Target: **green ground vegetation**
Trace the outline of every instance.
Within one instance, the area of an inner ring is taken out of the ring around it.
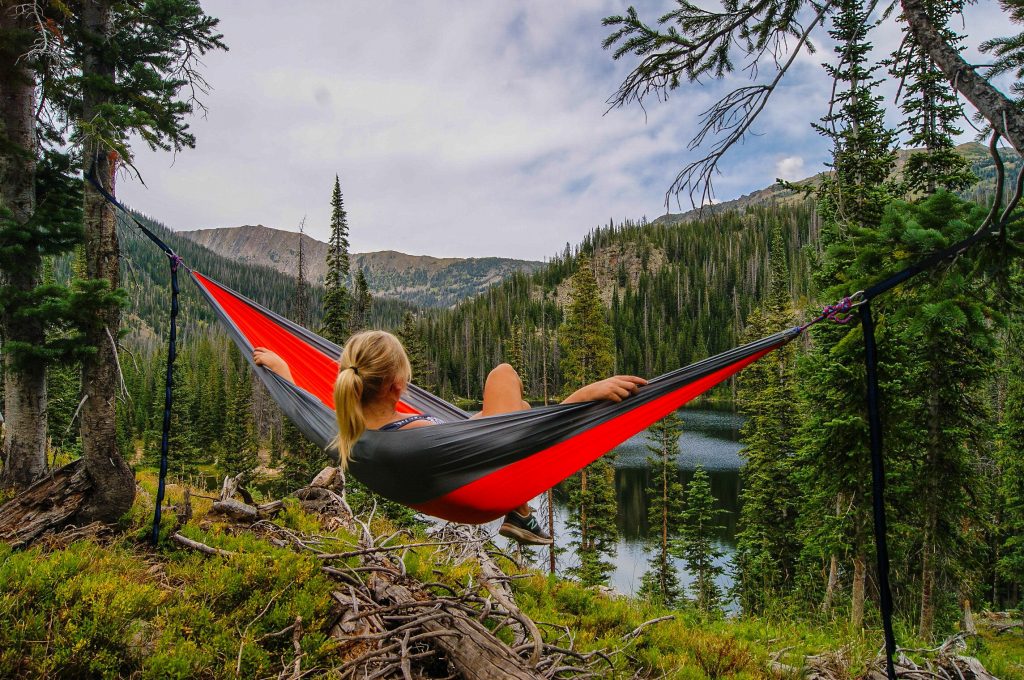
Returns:
[[[291,636],[271,636],[302,616],[303,669],[328,668],[339,665],[338,646],[327,634],[332,590],[338,586],[321,573],[316,558],[274,545],[255,532],[204,521],[210,502],[193,496],[195,515],[180,531],[194,540],[237,553],[230,558],[209,557],[181,549],[166,540],[177,519],[172,512],[165,514],[160,548],[153,550],[146,541],[156,476],[143,471],[137,503],[113,536],[75,540],[55,538],[20,552],[0,544],[0,619],[9,623],[0,627],[0,677],[58,677],[223,678],[275,676],[294,657]],[[773,653],[783,650],[781,661],[797,665],[803,655],[843,649],[853,678],[877,652],[877,639],[838,620],[759,616],[709,620],[694,609],[670,610],[643,599],[612,596],[577,583],[519,569],[503,558],[500,565],[513,575],[518,605],[552,637],[568,626],[579,650],[624,649],[622,654],[611,656],[607,677],[630,676],[638,669],[651,678],[765,678]],[[971,651],[999,678],[1024,678],[1024,636],[1017,632],[996,637],[986,633],[971,642]],[[412,577],[464,587],[478,567],[471,561],[452,566],[440,557],[444,552],[426,547],[408,551],[405,564]],[[274,522],[300,535],[317,535],[328,544],[351,545],[356,539],[342,529],[329,530],[291,501]],[[643,623],[668,614],[675,618],[651,625],[629,640],[630,633]],[[169,488],[171,503],[180,503],[183,486]],[[425,537],[415,532],[400,540],[420,543]],[[913,631],[905,629],[905,646],[914,646]],[[390,525],[381,524],[374,529],[390,533]]]

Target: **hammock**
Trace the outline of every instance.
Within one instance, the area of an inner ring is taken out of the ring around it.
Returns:
[[[434,416],[446,421],[438,426],[388,432],[366,431],[355,445],[348,467],[353,475],[374,492],[425,513],[456,522],[483,523],[496,519],[545,491],[767,353],[789,342],[804,329],[797,326],[653,379],[636,394],[618,403],[606,401],[558,405],[470,420],[468,413],[411,384],[397,410],[401,412]],[[254,347],[265,347],[281,356],[290,368],[295,384],[264,368],[252,366],[289,419],[311,440],[327,450],[337,432],[332,393],[341,348],[193,270],[189,274],[211,305],[250,364]]]

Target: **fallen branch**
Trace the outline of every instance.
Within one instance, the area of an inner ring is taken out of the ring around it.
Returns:
[[[622,640],[627,642],[639,636],[642,631],[649,626],[666,621],[675,620],[675,616],[671,615],[667,615],[647,621],[642,623],[629,633],[623,636],[622,635]]]
[[[186,537],[177,532],[171,535],[171,539],[175,542],[185,547],[199,552],[205,554],[213,556],[230,557],[235,555],[234,552],[213,547]]]

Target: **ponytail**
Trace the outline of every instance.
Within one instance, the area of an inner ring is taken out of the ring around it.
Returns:
[[[353,335],[345,345],[339,363],[339,372],[334,385],[334,402],[339,433],[336,443],[342,468],[346,468],[355,443],[366,429],[364,406],[376,400],[382,392],[401,378],[407,381],[411,378],[411,366],[399,339],[389,333],[381,331],[365,331]]]
[[[334,385],[334,400],[339,433],[337,443],[340,465],[343,469],[347,467],[348,460],[355,442],[365,430],[365,419],[362,406],[363,382],[357,372],[348,367],[340,370]]]

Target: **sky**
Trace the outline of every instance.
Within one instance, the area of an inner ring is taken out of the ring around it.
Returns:
[[[623,2],[608,0],[461,0],[442,3],[381,0],[301,0],[286,4],[269,0],[207,0],[202,7],[218,19],[230,51],[206,54],[202,70],[212,89],[200,98],[207,109],[189,118],[198,145],[175,154],[151,151],[136,140],[134,161],[142,180],[126,175],[118,180],[119,197],[177,231],[254,224],[295,231],[304,217],[306,233],[323,241],[329,236],[330,198],[335,176],[340,178],[353,252],[392,250],[421,255],[464,257],[497,256],[542,260],[579,241],[592,228],[625,219],[654,218],[666,212],[666,192],[680,168],[700,155],[686,150],[702,111],[730,88],[750,81],[746,73],[677,89],[665,100],[609,110],[607,102],[636,60],[615,61],[600,43],[609,32],[600,21],[634,4],[649,24],[675,3],[670,0]],[[809,125],[825,113],[830,85],[820,63],[832,56],[827,36],[819,32],[816,55],[801,54],[745,142],[726,155],[714,184],[716,200],[728,200],[783,179],[800,179],[824,169],[829,146]],[[983,0],[964,17],[969,51],[1005,21],[994,2]],[[891,21],[876,32],[879,49],[892,50],[901,36]],[[670,200],[671,213],[690,209],[686,196]]]

